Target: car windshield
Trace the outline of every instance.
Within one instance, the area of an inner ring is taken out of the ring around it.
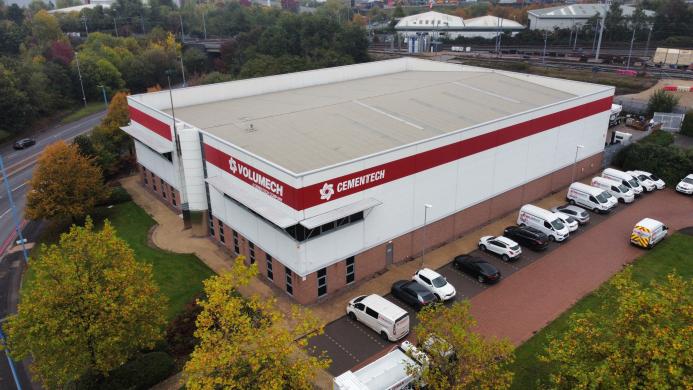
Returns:
[[[605,203],[607,202],[609,197],[606,192],[603,192],[596,196],[597,201],[601,203]]]
[[[447,283],[446,279],[444,277],[440,276],[432,280],[432,283],[434,287],[439,288],[445,286]]]
[[[629,188],[622,184],[618,186],[618,190],[619,189],[621,193],[627,193],[629,189]]]
[[[516,251],[520,249],[519,245],[516,245],[509,248],[511,249],[509,250]]]
[[[644,175],[640,175],[637,177],[639,181],[643,181],[643,182],[647,180],[649,180],[651,179]]]
[[[693,178],[684,178],[683,181],[684,182],[689,184],[693,184]]]
[[[658,181],[659,179],[656,175],[652,174],[648,176],[650,177],[650,179],[654,181]]]
[[[551,224],[555,230],[561,230],[565,228],[565,226],[560,219],[555,219],[555,220],[551,222]]]
[[[638,187],[639,185],[638,181],[636,179],[632,179],[628,181],[628,182],[632,188]]]

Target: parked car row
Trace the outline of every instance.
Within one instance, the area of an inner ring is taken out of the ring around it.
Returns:
[[[644,171],[620,171],[608,168],[598,177],[593,178],[590,185],[578,182],[570,184],[566,197],[569,204],[546,209],[530,204],[523,205],[518,212],[517,226],[507,226],[501,236],[482,236],[478,243],[479,250],[498,256],[504,262],[518,260],[522,254],[521,245],[536,252],[547,248],[550,241],[562,242],[569,238],[570,234],[590,222],[590,215],[585,208],[597,213],[609,213],[619,202],[628,203],[644,191],[648,192],[664,188],[666,184],[656,176]],[[374,330],[385,340],[396,341],[409,334],[409,314],[397,305],[376,294],[357,296],[348,303],[346,311],[349,317],[364,324]],[[422,268],[415,272],[410,280],[400,280],[392,284],[391,293],[394,297],[418,310],[427,305],[452,299],[456,296],[456,288],[443,276],[430,268]],[[495,283],[502,279],[501,273],[492,263],[471,254],[463,254],[452,259],[452,266],[481,283]],[[663,223],[646,217],[635,225],[630,239],[633,244],[649,248],[664,238],[669,230]],[[677,186],[693,194],[693,175],[689,175]]]
[[[678,183],[676,187],[676,191],[686,194],[690,195],[693,194],[693,174],[689,174]]]

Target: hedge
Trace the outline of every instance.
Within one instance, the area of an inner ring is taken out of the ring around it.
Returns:
[[[693,137],[693,110],[690,110],[686,112],[682,125],[680,132],[680,134],[688,136]]]
[[[166,379],[174,373],[175,369],[174,359],[168,354],[164,352],[152,352],[143,354],[112,371],[107,377],[97,374],[90,374],[86,375],[73,384],[72,388],[78,390],[118,390],[122,389],[133,390],[143,390],[148,389]]]
[[[615,165],[619,166],[624,170],[642,170],[650,172],[660,177],[670,186],[674,186],[684,177],[693,171],[693,150],[687,150],[671,145],[667,146],[663,146],[654,142],[641,142],[626,146],[625,148],[621,150],[614,161]]]

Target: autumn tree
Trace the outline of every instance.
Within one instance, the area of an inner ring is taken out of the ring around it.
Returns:
[[[32,356],[32,369],[46,388],[59,388],[89,373],[105,374],[124,363],[139,350],[151,348],[162,337],[165,315],[166,301],[153,281],[151,265],[136,261],[133,250],[121,239],[107,220],[101,231],[95,231],[92,220],[88,217],[84,227],[72,226],[69,232],[62,235],[58,244],[41,247],[41,256],[31,261],[31,270],[34,276],[18,307],[18,312],[3,325],[8,334],[8,345],[15,360]]]
[[[652,282],[649,289],[632,279],[632,271],[628,269],[614,277],[608,286],[616,292],[614,298],[604,300],[599,314],[591,311],[575,314],[570,317],[567,331],[550,340],[548,347],[540,359],[556,368],[550,377],[551,388],[568,389],[688,389],[693,381],[693,286],[691,282],[673,274],[668,275],[664,282]]]
[[[184,380],[187,389],[312,389],[311,381],[318,370],[329,366],[329,360],[322,355],[309,357],[303,349],[311,336],[323,330],[317,318],[305,309],[294,307],[290,316],[285,316],[276,306],[276,300],[257,296],[246,298],[237,293],[237,289],[247,284],[257,273],[257,265],[245,266],[242,257],[238,257],[231,272],[204,281],[206,299],[198,301],[203,311],[197,316],[195,336],[199,341],[184,369]]]
[[[464,389],[508,389],[514,376],[507,366],[514,361],[513,345],[507,340],[488,339],[472,331],[477,323],[470,314],[470,301],[455,302],[450,308],[439,305],[425,307],[418,315],[419,322],[414,331],[419,344],[429,357],[428,364],[411,366],[407,370],[419,378],[419,384],[431,390]]]
[[[76,145],[68,145],[61,140],[45,148],[39,159],[30,183],[32,188],[27,197],[26,215],[32,219],[39,219],[43,218],[51,220],[74,219],[85,216],[100,202],[107,198],[110,191],[104,184],[101,170],[94,164],[93,160],[80,154]]]

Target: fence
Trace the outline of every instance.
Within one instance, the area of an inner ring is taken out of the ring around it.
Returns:
[[[605,147],[603,155],[603,168],[610,166],[616,156],[626,145],[620,143],[616,143],[618,144],[609,145]]]
[[[613,102],[623,106],[623,111],[625,112],[644,115],[647,113],[647,108],[648,104],[647,100],[646,100],[616,96]],[[673,113],[686,114],[686,108],[682,106],[676,106],[673,111]]]

